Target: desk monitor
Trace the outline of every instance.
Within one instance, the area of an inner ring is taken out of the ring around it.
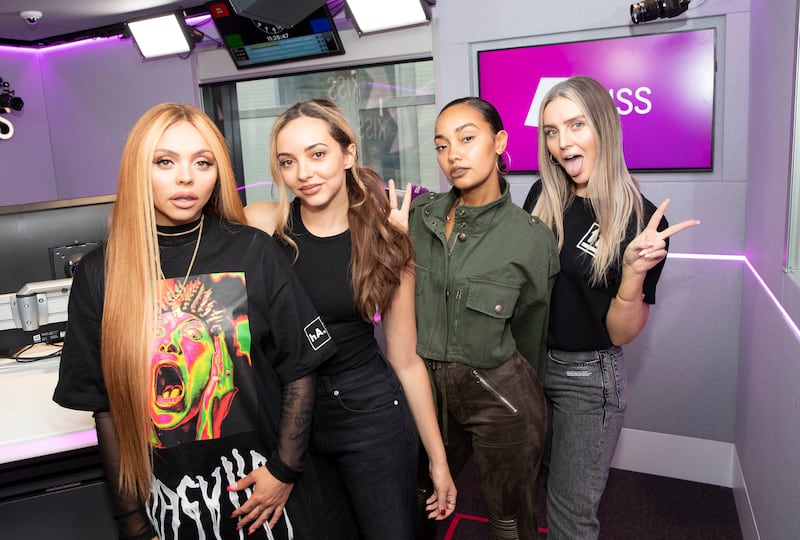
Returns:
[[[57,317],[57,323],[43,318],[47,322],[32,330],[12,327],[4,315],[11,315],[11,305],[18,292],[28,296],[33,285],[38,292],[48,289],[47,282],[52,282],[54,292],[62,289],[71,277],[81,257],[87,252],[100,246],[107,238],[110,213],[115,195],[0,207],[0,229],[2,237],[0,244],[0,355],[8,356],[28,345],[41,342],[57,342],[63,339],[66,329],[66,317]],[[65,299],[58,298],[59,306]]]

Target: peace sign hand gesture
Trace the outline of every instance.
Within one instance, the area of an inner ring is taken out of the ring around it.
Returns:
[[[624,252],[622,261],[623,267],[627,267],[636,274],[643,274],[658,264],[666,255],[666,239],[684,230],[699,224],[699,220],[694,219],[684,221],[660,231],[657,228],[671,200],[665,199],[656,210],[642,232],[629,243]]]
[[[388,223],[397,230],[401,232],[408,233],[408,228],[409,214],[412,197],[412,184],[407,184],[404,191],[404,195],[402,201],[402,206],[398,207],[398,201],[395,181],[392,178],[387,181],[390,206],[390,214],[388,219]]]

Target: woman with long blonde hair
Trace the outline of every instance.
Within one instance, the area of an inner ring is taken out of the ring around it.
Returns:
[[[438,427],[425,365],[415,349],[413,245],[408,237],[388,224],[391,209],[381,179],[374,171],[359,165],[355,136],[341,110],[328,100],[310,100],[291,107],[277,119],[271,135],[270,158],[273,176],[280,190],[280,202],[252,203],[245,208],[250,223],[277,236],[337,344],[338,353],[319,367],[311,445],[327,497],[321,523],[344,540],[414,540],[417,502],[416,479],[418,435],[429,456],[429,471],[435,490],[422,504],[429,518],[445,519],[455,510],[456,494]],[[385,359],[374,334],[377,323],[385,336]],[[286,188],[295,196],[290,202]]]
[[[272,238],[246,225],[225,140],[211,120],[195,106],[169,103],[150,108],[133,126],[123,151],[117,193],[106,246],[83,257],[75,273],[70,298],[68,327],[54,399],[62,406],[95,412],[99,447],[111,488],[114,512],[122,539],[234,537],[243,529],[258,538],[321,538],[311,520],[313,498],[301,479],[313,404],[314,369],[336,350],[316,312]]]
[[[541,471],[547,487],[548,540],[598,539],[599,530],[597,511],[623,422],[626,405],[626,376],[622,346],[632,341],[644,329],[667,253],[668,237],[700,222],[692,219],[670,227],[663,216],[669,200],[656,207],[640,193],[638,184],[628,171],[622,151],[622,134],[617,107],[607,91],[598,81],[579,75],[556,84],[546,95],[540,108],[538,152],[541,180],[533,185],[523,207],[553,229],[558,243],[560,270],[553,289],[547,341],[548,353],[543,383],[548,405],[548,447]]]

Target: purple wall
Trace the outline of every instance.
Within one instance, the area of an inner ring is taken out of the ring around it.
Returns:
[[[17,204],[115,193],[120,155],[130,127],[145,110],[160,102],[175,101],[199,104],[198,85],[194,75],[194,59],[167,58],[143,61],[132,41],[113,38],[50,48],[34,52],[9,49],[0,50],[1,77],[10,81],[17,94],[25,100],[25,108],[14,116],[15,134],[11,139],[0,141],[0,157],[3,167],[0,178],[0,205]],[[17,68],[6,74],[6,61]]]
[[[758,282],[751,279],[745,282],[742,311],[741,354],[737,406],[736,447],[746,485],[746,492],[761,539],[797,538],[800,527],[800,464],[797,459],[800,442],[800,342],[789,330]],[[796,67],[798,4],[796,0],[751,1],[750,81],[749,140],[748,147],[749,159],[746,219],[746,252],[750,261],[780,302],[796,321],[800,321],[800,283],[795,275],[785,273],[783,268],[785,248],[787,244],[787,215],[792,141],[797,136],[792,130]]]
[[[50,133],[44,96],[44,86],[41,75],[41,53],[0,46],[0,76],[24,102],[23,110],[4,114],[3,118],[14,125],[14,133],[11,139],[0,139],[0,205],[11,205],[59,198],[53,163]]]

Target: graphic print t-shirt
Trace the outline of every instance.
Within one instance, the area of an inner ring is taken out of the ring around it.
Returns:
[[[186,239],[168,237],[161,245],[162,270],[168,278],[160,282],[160,306],[151,364],[150,441],[154,451],[153,464],[154,481],[147,512],[160,538],[246,538],[248,530],[236,531],[237,521],[229,515],[246,501],[252,491],[228,492],[226,487],[265,463],[277,446],[282,385],[309,373],[336,350],[298,281],[271,238],[257,230],[227,224],[207,218],[197,259],[184,285],[185,274],[194,250],[195,234]],[[102,255],[98,252],[82,260],[73,285],[69,326],[55,399],[64,406],[95,411],[108,410],[99,357],[99,324],[102,307]],[[284,516],[272,531],[266,526],[249,538],[309,538],[302,534],[308,521],[302,486],[296,485]]]

